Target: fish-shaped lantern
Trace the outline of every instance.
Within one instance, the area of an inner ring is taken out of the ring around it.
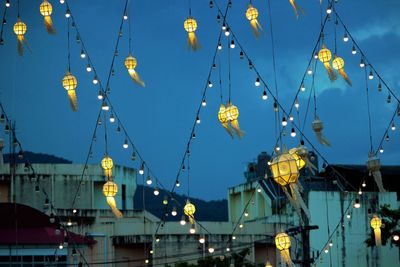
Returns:
[[[380,166],[381,166],[379,157],[374,156],[374,152],[370,152],[368,158],[366,165],[367,163],[367,169],[369,172],[374,178],[376,184],[379,190],[379,192],[386,192],[386,190],[384,189],[382,177],[380,170]]]
[[[137,61],[130,53],[127,58],[126,58],[124,62],[125,66],[127,69],[129,74],[133,80],[135,82],[139,85],[143,87],[145,86],[144,82],[141,79],[135,70],[135,69],[137,65]]]
[[[296,0],[289,0],[290,4],[293,8],[296,16],[297,18],[299,17],[299,13],[304,14],[304,12],[300,6],[294,1]]]
[[[257,9],[250,4],[249,4],[245,14],[247,19],[248,19],[253,30],[253,32],[256,38],[260,37],[259,36],[259,30],[262,30],[261,26],[258,21],[258,16],[259,14]]]
[[[318,116],[315,116],[315,118],[313,122],[312,123],[312,128],[316,135],[318,142],[322,144],[323,145],[327,146],[331,146],[330,142],[327,140],[325,136],[324,137],[322,133],[323,127],[323,123],[319,118]]]
[[[352,86],[352,83],[348,76],[344,70],[344,66],[345,64],[344,59],[335,55],[334,58],[334,59],[332,62],[332,67],[339,72],[339,73],[346,82],[351,86]]]
[[[377,246],[381,246],[381,232],[382,222],[381,218],[380,218],[376,215],[374,215],[370,222],[371,227],[373,228],[375,240],[375,245]]]
[[[184,207],[184,213],[188,218],[191,224],[193,225],[195,223],[194,218],[194,214],[196,211],[195,205],[191,203],[189,199],[186,201],[186,205]]]
[[[77,111],[78,107],[77,102],[77,98],[75,90],[77,86],[77,81],[76,77],[71,74],[68,70],[62,81],[62,84],[65,90],[67,90],[70,105],[73,111]]]
[[[326,48],[325,44],[323,44],[321,49],[318,54],[318,57],[319,59],[323,64],[328,74],[330,80],[333,81],[337,79],[337,75],[330,65],[330,60],[332,59],[332,55],[330,50]]]
[[[46,29],[46,31],[50,34],[55,34],[55,30],[54,29],[52,20],[51,16],[52,12],[53,11],[52,6],[47,0],[43,0],[42,4],[40,6],[40,12],[43,17],[44,17],[44,21]]]
[[[103,194],[106,198],[107,203],[110,207],[112,211],[117,218],[119,218],[123,217],[122,213],[121,212],[117,207],[116,202],[114,197],[115,197],[118,191],[118,187],[116,183],[110,178],[109,178],[107,182],[103,185]]]
[[[200,47],[200,45],[196,36],[195,33],[198,27],[197,22],[193,17],[189,16],[184,22],[184,29],[187,31],[188,35],[188,47],[194,51],[198,50]]]
[[[25,34],[27,30],[27,26],[18,16],[18,19],[13,28],[14,32],[17,36],[17,50],[19,55],[22,56],[24,51],[23,46],[25,41],[24,34]]]

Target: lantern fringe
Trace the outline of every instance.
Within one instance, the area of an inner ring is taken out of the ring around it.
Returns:
[[[349,78],[347,74],[345,72],[343,68],[338,70],[339,73],[342,77],[347,83],[348,85],[352,86],[352,82]]]
[[[307,217],[310,222],[311,219],[311,215],[309,210],[302,197],[300,193],[300,190],[302,190],[302,186],[297,183],[293,183],[288,186],[292,189],[291,190],[294,201],[296,201]]]
[[[286,196],[298,215],[301,223],[303,225],[305,224],[303,219],[302,217],[301,208],[299,204],[294,198],[288,191],[286,187],[282,187],[282,189]]]
[[[291,258],[289,249],[285,249],[280,251],[281,252],[281,256],[283,260],[286,264],[286,266],[290,267],[294,267],[294,263],[293,263]]]
[[[325,62],[323,63],[326,70],[328,74],[329,78],[331,81],[335,81],[337,79],[337,75],[335,71],[332,68],[329,62]]]
[[[77,111],[78,107],[77,100],[77,98],[75,90],[68,90],[67,93],[68,91],[68,96],[70,104],[71,107],[74,112]]]
[[[379,191],[380,192],[386,192],[386,190],[385,190],[383,185],[382,176],[380,170],[374,170],[376,171],[371,171],[372,174],[374,178],[376,184],[377,184]]]
[[[44,24],[45,22],[46,31],[50,34],[56,34],[55,30],[53,26],[53,22],[52,21],[51,16],[44,16]]]
[[[23,43],[24,45],[24,35],[17,35],[17,43],[18,41],[17,48],[18,54],[21,56],[23,56],[24,50]]]
[[[233,120],[230,122],[232,127],[234,131],[240,140],[244,135],[246,133],[240,129],[239,123],[237,119],[235,120]]]
[[[304,11],[303,10],[295,1],[296,0],[289,0],[290,3],[294,10],[295,14],[297,18],[299,17],[299,13],[301,13],[301,15],[304,15]]]
[[[321,131],[315,131],[316,136],[319,143],[326,146],[330,147],[331,145],[330,143],[325,136],[324,137]]]
[[[375,229],[374,228],[375,244],[376,246],[380,246],[382,245],[381,238],[381,229],[379,228]]]
[[[109,205],[112,211],[117,218],[122,218],[123,216],[121,212],[116,206],[116,202],[114,197],[108,196],[110,197],[106,197],[107,204]]]
[[[196,51],[200,49],[200,45],[196,36],[194,32],[189,32],[188,35],[188,47],[194,51]]]
[[[194,216],[192,215],[187,215],[190,223],[193,224],[195,223]]]
[[[250,19],[250,24],[252,28],[254,35],[257,38],[259,38],[259,31],[262,31],[262,28],[257,19],[252,19],[251,21]]]
[[[143,82],[137,73],[134,69],[128,69],[129,74],[130,76],[133,80],[135,82],[139,85],[143,87],[145,86],[144,80]]]
[[[305,158],[302,159],[305,161],[306,168],[307,167],[312,174],[315,174],[318,170],[318,169],[309,159],[307,155]]]
[[[221,124],[225,129],[226,131],[233,140],[234,137],[232,133],[232,130],[229,125],[227,121],[226,123],[221,123]]]

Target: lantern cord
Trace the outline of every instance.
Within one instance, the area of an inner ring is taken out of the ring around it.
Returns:
[[[220,96],[220,101],[222,105],[223,102],[223,95],[222,84],[221,69],[222,69],[221,64],[220,56],[218,56],[218,70],[219,80]]]
[[[107,123],[106,112],[103,113],[104,123],[104,131],[105,147],[105,154],[108,155],[108,144],[107,129]],[[103,102],[106,103],[106,101]]]
[[[21,1],[17,0],[17,17],[20,18],[20,2]]]
[[[191,17],[192,13],[191,15],[191,0],[188,0],[189,13],[189,17]]]
[[[338,22],[336,13],[335,12],[334,28],[334,56],[338,55],[337,54],[337,28]],[[334,10],[334,5],[332,5],[332,6]]]
[[[374,150],[373,151],[372,133],[372,128],[371,115],[370,106],[369,95],[368,78],[367,69],[365,65],[364,69],[365,75],[366,93],[367,106],[368,116],[369,137],[370,145],[370,152],[372,153]]]
[[[131,31],[132,26],[131,23],[132,25],[131,18],[131,14],[129,12],[129,8],[127,12],[129,13],[125,13],[128,15],[128,28],[129,34],[128,32],[129,38],[129,54],[132,54],[132,42],[131,33],[132,29]]]
[[[228,49],[227,47],[228,53],[228,85],[229,89],[228,102],[231,103],[231,54],[230,50],[231,50],[229,47],[230,42],[230,38],[227,38],[227,42],[228,46],[227,44]]]
[[[4,8],[2,19],[1,25],[0,36],[0,45],[4,44],[2,42],[4,41],[3,38],[4,24],[5,26],[4,22],[6,19],[7,9],[9,8]]]
[[[67,22],[67,50],[68,56],[67,54],[68,64],[68,72],[72,71],[70,69],[71,64],[70,61],[71,61],[70,58],[70,22],[68,17]]]
[[[190,198],[190,154],[188,154],[187,157],[187,197]]]

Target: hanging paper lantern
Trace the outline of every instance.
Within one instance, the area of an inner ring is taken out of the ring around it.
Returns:
[[[225,129],[229,135],[230,135],[232,139],[233,137],[232,131],[228,123],[229,121],[227,117],[226,110],[225,106],[222,104],[221,103],[220,108],[218,114],[218,119],[221,124]]]
[[[323,128],[323,123],[319,118],[318,116],[315,116],[315,118],[313,122],[312,123],[312,128],[316,135],[318,141],[323,145],[327,146],[331,146],[330,142],[327,140],[325,136],[323,136],[322,131],[324,127]]]
[[[184,213],[187,217],[188,216],[190,223],[193,224],[194,222],[194,214],[196,210],[195,205],[190,202],[191,201],[187,200],[186,205],[184,207]]]
[[[250,22],[250,24],[253,30],[253,32],[256,38],[260,37],[259,36],[259,30],[262,30],[257,18],[258,18],[258,10],[255,8],[250,4],[249,3],[248,8],[246,11],[246,17]]]
[[[294,266],[293,262],[292,262],[290,253],[289,249],[291,246],[291,242],[290,238],[286,233],[282,232],[282,233],[277,234],[275,238],[275,243],[277,248],[280,252],[283,260],[286,264],[286,265],[291,267]]]
[[[137,65],[137,61],[130,53],[127,58],[126,58],[124,62],[125,66],[127,69],[129,74],[133,80],[135,82],[141,86],[144,87],[145,85],[135,70],[135,68]]]
[[[352,86],[352,82],[351,81],[348,77],[344,70],[344,67],[345,63],[343,59],[344,58],[338,57],[335,54],[334,59],[332,62],[332,67],[339,72],[339,73],[347,83],[351,86]]]
[[[55,34],[55,31],[53,27],[53,23],[51,18],[52,10],[53,12],[52,6],[47,0],[43,0],[42,4],[40,6],[40,12],[44,17],[44,21],[46,29],[49,34]]]
[[[265,267],[273,267],[273,266],[268,260],[265,265]]]
[[[294,148],[290,149],[289,152],[296,160],[296,165],[298,166],[299,170],[305,167],[307,167],[311,173],[315,173],[318,170],[316,166],[310,161],[309,156],[309,152],[306,146],[302,145],[301,146]]]
[[[184,22],[184,29],[187,31],[188,35],[188,47],[195,51],[199,49],[200,47],[199,43],[196,37],[195,32],[197,29],[197,24],[196,20],[192,17],[188,17]]]
[[[18,19],[13,28],[14,32],[17,36],[17,43],[18,41],[17,47],[18,53],[21,57],[23,54],[23,45],[25,40],[24,37],[25,32],[26,34],[27,28],[27,27],[25,23],[18,17]]]
[[[240,140],[244,135],[244,133],[240,128],[238,120],[239,115],[239,111],[237,107],[230,102],[228,102],[228,103],[225,110],[226,116],[231,125],[231,126],[238,137]]]
[[[326,48],[325,44],[323,44],[322,47],[323,48],[319,51],[318,56],[319,59],[323,64],[328,74],[330,80],[333,81],[337,79],[337,75],[336,74],[333,70],[330,65],[330,61],[332,57],[331,51],[330,50]]]
[[[77,103],[77,99],[75,90],[77,86],[77,80],[68,70],[62,81],[62,86],[63,86],[65,90],[67,90],[70,105],[73,111],[77,111],[78,107]]]
[[[121,218],[122,217],[122,213],[121,212],[116,206],[116,202],[114,197],[115,197],[118,191],[118,187],[116,183],[111,180],[108,180],[103,186],[103,194],[106,198],[106,200],[112,211],[117,218]]]
[[[295,14],[298,19],[299,15],[299,11],[302,14],[304,14],[304,12],[300,6],[296,4],[298,3],[295,2],[295,0],[289,0],[290,3],[294,10]]]
[[[366,163],[367,165],[367,169],[374,178],[376,184],[377,184],[380,193],[381,192],[386,192],[386,190],[384,189],[382,177],[380,170],[380,166],[381,166],[379,157],[374,156],[374,152],[370,152],[372,153],[369,153],[368,159]]]
[[[108,178],[112,177],[113,162],[112,158],[107,155],[102,159],[101,164],[101,166],[104,172],[106,177]]]
[[[381,230],[382,222],[381,218],[380,218],[376,215],[374,215],[370,222],[370,224],[374,231],[375,241],[375,245],[377,246],[381,246]]]

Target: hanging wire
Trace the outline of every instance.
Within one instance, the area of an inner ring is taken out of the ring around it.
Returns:
[[[67,53],[68,67],[68,72],[72,71],[71,70],[70,68],[71,68],[70,49],[70,21],[68,17],[67,22],[67,51],[68,55]]]
[[[104,123],[104,131],[105,147],[105,155],[108,155],[108,145],[107,130],[107,123],[106,112],[103,113]],[[105,100],[104,103],[106,103]]]
[[[222,81],[221,69],[222,69],[221,63],[220,56],[218,56],[218,69],[219,81],[220,97],[220,101],[222,105],[223,102],[223,96]]]
[[[371,115],[370,106],[369,95],[368,78],[367,68],[364,68],[365,77],[366,95],[367,104],[368,118],[369,137],[370,147],[370,152],[371,152],[375,151],[373,150],[372,133],[372,128]]]
[[[231,86],[231,52],[229,46],[230,42],[230,38],[227,38],[228,56],[228,87],[229,89],[228,102],[231,103],[231,89],[232,91]]]

